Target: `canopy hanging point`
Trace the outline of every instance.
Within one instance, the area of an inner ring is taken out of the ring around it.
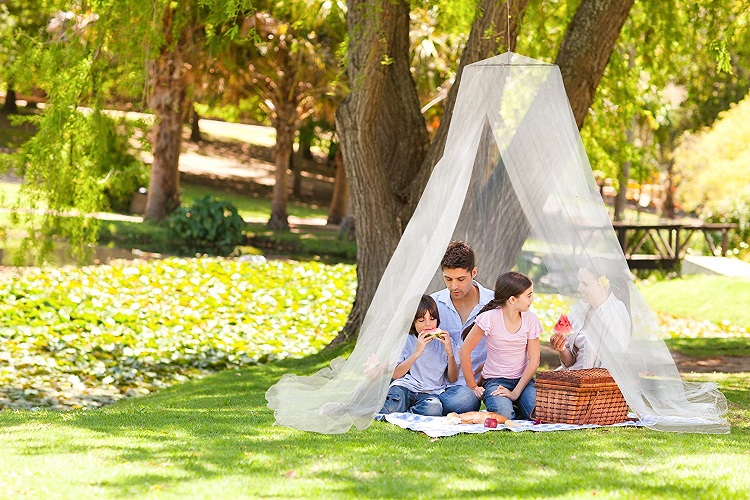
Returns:
[[[309,376],[286,375],[266,392],[269,407],[274,410],[277,425],[324,433],[344,433],[352,427],[366,428],[380,409],[421,295],[443,287],[439,263],[450,240],[464,240],[475,250],[479,282],[491,288],[499,274],[513,268],[532,276],[537,292],[555,294],[571,308],[581,305],[576,292],[580,268],[594,269],[608,280],[614,295],[624,304],[624,319],[612,314],[589,324],[585,333],[598,363],[609,369],[634,413],[649,417],[649,427],[663,431],[727,433],[730,428],[723,416],[727,409],[726,399],[714,383],[684,383],[662,339],[655,317],[634,285],[627,264],[600,195],[571,110],[558,67],[509,52],[464,67],[443,157],[436,165],[416,209],[383,276],[362,325],[356,346],[348,359],[336,358],[329,367]]]

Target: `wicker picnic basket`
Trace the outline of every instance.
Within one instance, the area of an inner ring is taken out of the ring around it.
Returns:
[[[601,367],[583,370],[539,372],[536,376],[535,384],[537,392],[536,407],[536,418],[544,422],[607,425],[627,420],[628,406],[618,386],[607,370]]]

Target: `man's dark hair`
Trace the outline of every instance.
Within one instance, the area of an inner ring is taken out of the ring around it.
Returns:
[[[475,268],[475,257],[473,251],[469,245],[462,241],[453,241],[448,246],[440,265],[441,265],[441,269],[465,269],[470,272]]]

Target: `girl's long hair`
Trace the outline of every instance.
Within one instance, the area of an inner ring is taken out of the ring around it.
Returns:
[[[511,271],[499,275],[496,281],[493,300],[489,301],[479,312],[477,316],[482,313],[493,309],[499,309],[505,304],[510,297],[516,297],[532,286],[532,280],[522,273]],[[475,320],[463,330],[461,336],[464,340],[475,324]]]
[[[415,326],[415,323],[417,319],[424,317],[425,313],[429,312],[432,318],[437,321],[437,325],[439,327],[440,321],[437,304],[431,296],[427,295],[423,295],[420,302],[409,332],[411,335],[418,336]]]

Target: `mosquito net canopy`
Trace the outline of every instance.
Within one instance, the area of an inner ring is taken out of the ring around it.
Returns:
[[[577,291],[579,274],[583,268],[608,285],[613,295],[625,305],[615,313],[600,315],[587,326],[589,364],[608,368],[630,406],[651,428],[668,431],[722,433],[730,431],[724,417],[727,402],[714,383],[694,383],[683,381],[661,337],[655,316],[637,290],[600,195],[569,104],[558,67],[509,52],[465,67],[443,156],[434,169],[418,205],[383,276],[361,328],[355,348],[348,359],[336,358],[328,367],[310,376],[285,375],[267,391],[268,406],[274,411],[277,424],[322,433],[344,433],[353,426],[364,430],[381,407],[421,296],[443,287],[439,264],[450,240],[464,240],[474,249],[478,267],[477,280],[491,289],[499,273],[514,269],[531,276],[535,283],[536,307],[555,317],[581,306]]]

